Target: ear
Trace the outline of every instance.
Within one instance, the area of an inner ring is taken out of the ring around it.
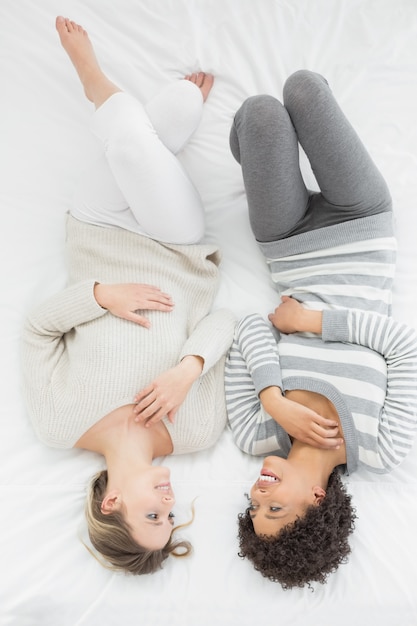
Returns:
[[[321,504],[322,500],[325,498],[326,494],[325,490],[321,487],[317,485],[313,487],[313,492],[314,504],[317,505]]]
[[[101,504],[101,511],[105,516],[112,513],[120,508],[121,500],[120,492],[116,491],[112,491],[107,493],[103,500]]]

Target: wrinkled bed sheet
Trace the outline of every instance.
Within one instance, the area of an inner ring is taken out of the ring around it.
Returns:
[[[79,539],[85,536],[83,509],[87,480],[103,464],[100,458],[86,452],[49,450],[35,439],[22,401],[18,350],[20,330],[27,308],[65,285],[64,216],[70,207],[72,189],[80,172],[98,153],[98,146],[87,130],[92,108],[83,95],[77,76],[61,47],[54,29],[55,15],[64,14],[83,24],[89,32],[104,69],[124,88],[146,102],[165,84],[199,68],[216,74],[216,83],[205,106],[202,124],[180,157],[200,191],[207,209],[207,237],[221,246],[223,258],[217,304],[231,307],[239,316],[252,311],[269,312],[277,301],[266,267],[250,233],[241,173],[228,148],[228,133],[234,111],[247,96],[266,92],[281,97],[283,82],[295,69],[308,68],[323,73],[388,181],[394,200],[399,250],[393,314],[401,320],[417,327],[417,128],[416,121],[417,71],[417,6],[414,0],[122,0],[1,0],[0,11],[1,229],[0,351],[1,373],[0,497],[2,504],[0,543],[0,626],[181,626],[279,624],[283,626],[417,625],[417,448],[396,472],[384,477],[359,472],[347,478],[358,513],[352,556],[323,587],[287,591],[263,578],[238,556],[236,516],[245,504],[244,494],[258,473],[259,462],[236,449],[227,430],[213,450],[168,460],[177,494],[176,520],[186,521],[195,497],[195,523],[182,532],[196,547],[190,559],[168,561],[162,571],[146,577],[129,577],[106,570],[89,555]],[[304,176],[312,188],[316,183],[302,155]]]

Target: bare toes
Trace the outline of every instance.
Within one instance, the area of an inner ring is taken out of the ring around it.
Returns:
[[[203,96],[203,97],[204,102],[207,98],[213,86],[214,80],[214,76],[211,74],[204,74],[204,77],[203,82],[200,88]]]
[[[204,72],[196,72],[184,76],[184,79],[189,81],[195,84],[201,91],[204,101],[206,100],[211,89],[213,85],[214,80],[214,76],[211,74],[207,74]]]
[[[197,77],[196,82],[197,86],[201,88],[204,82],[205,77],[205,73],[203,72],[199,72],[197,75]]]

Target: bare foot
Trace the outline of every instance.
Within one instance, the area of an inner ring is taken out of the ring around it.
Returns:
[[[200,89],[202,93],[203,97],[203,101],[206,101],[209,93],[210,92],[214,82],[214,75],[202,72],[197,73],[193,73],[184,77],[185,79],[190,81],[197,85]]]
[[[108,79],[102,71],[97,61],[93,47],[87,33],[81,26],[70,20],[59,15],[56,19],[56,27],[63,47],[67,53],[77,72],[83,86],[87,98],[92,101],[98,108],[109,96],[121,90]]]

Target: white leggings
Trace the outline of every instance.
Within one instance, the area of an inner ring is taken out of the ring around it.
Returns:
[[[75,193],[72,215],[77,219],[100,226],[118,226],[166,243],[183,244],[197,243],[204,235],[204,211],[200,196],[175,155],[184,145],[196,129],[201,119],[203,101],[200,89],[188,80],[177,80],[145,106],[126,93],[119,92],[111,96],[95,113],[92,120],[92,131],[102,141],[104,154],[83,177]]]

